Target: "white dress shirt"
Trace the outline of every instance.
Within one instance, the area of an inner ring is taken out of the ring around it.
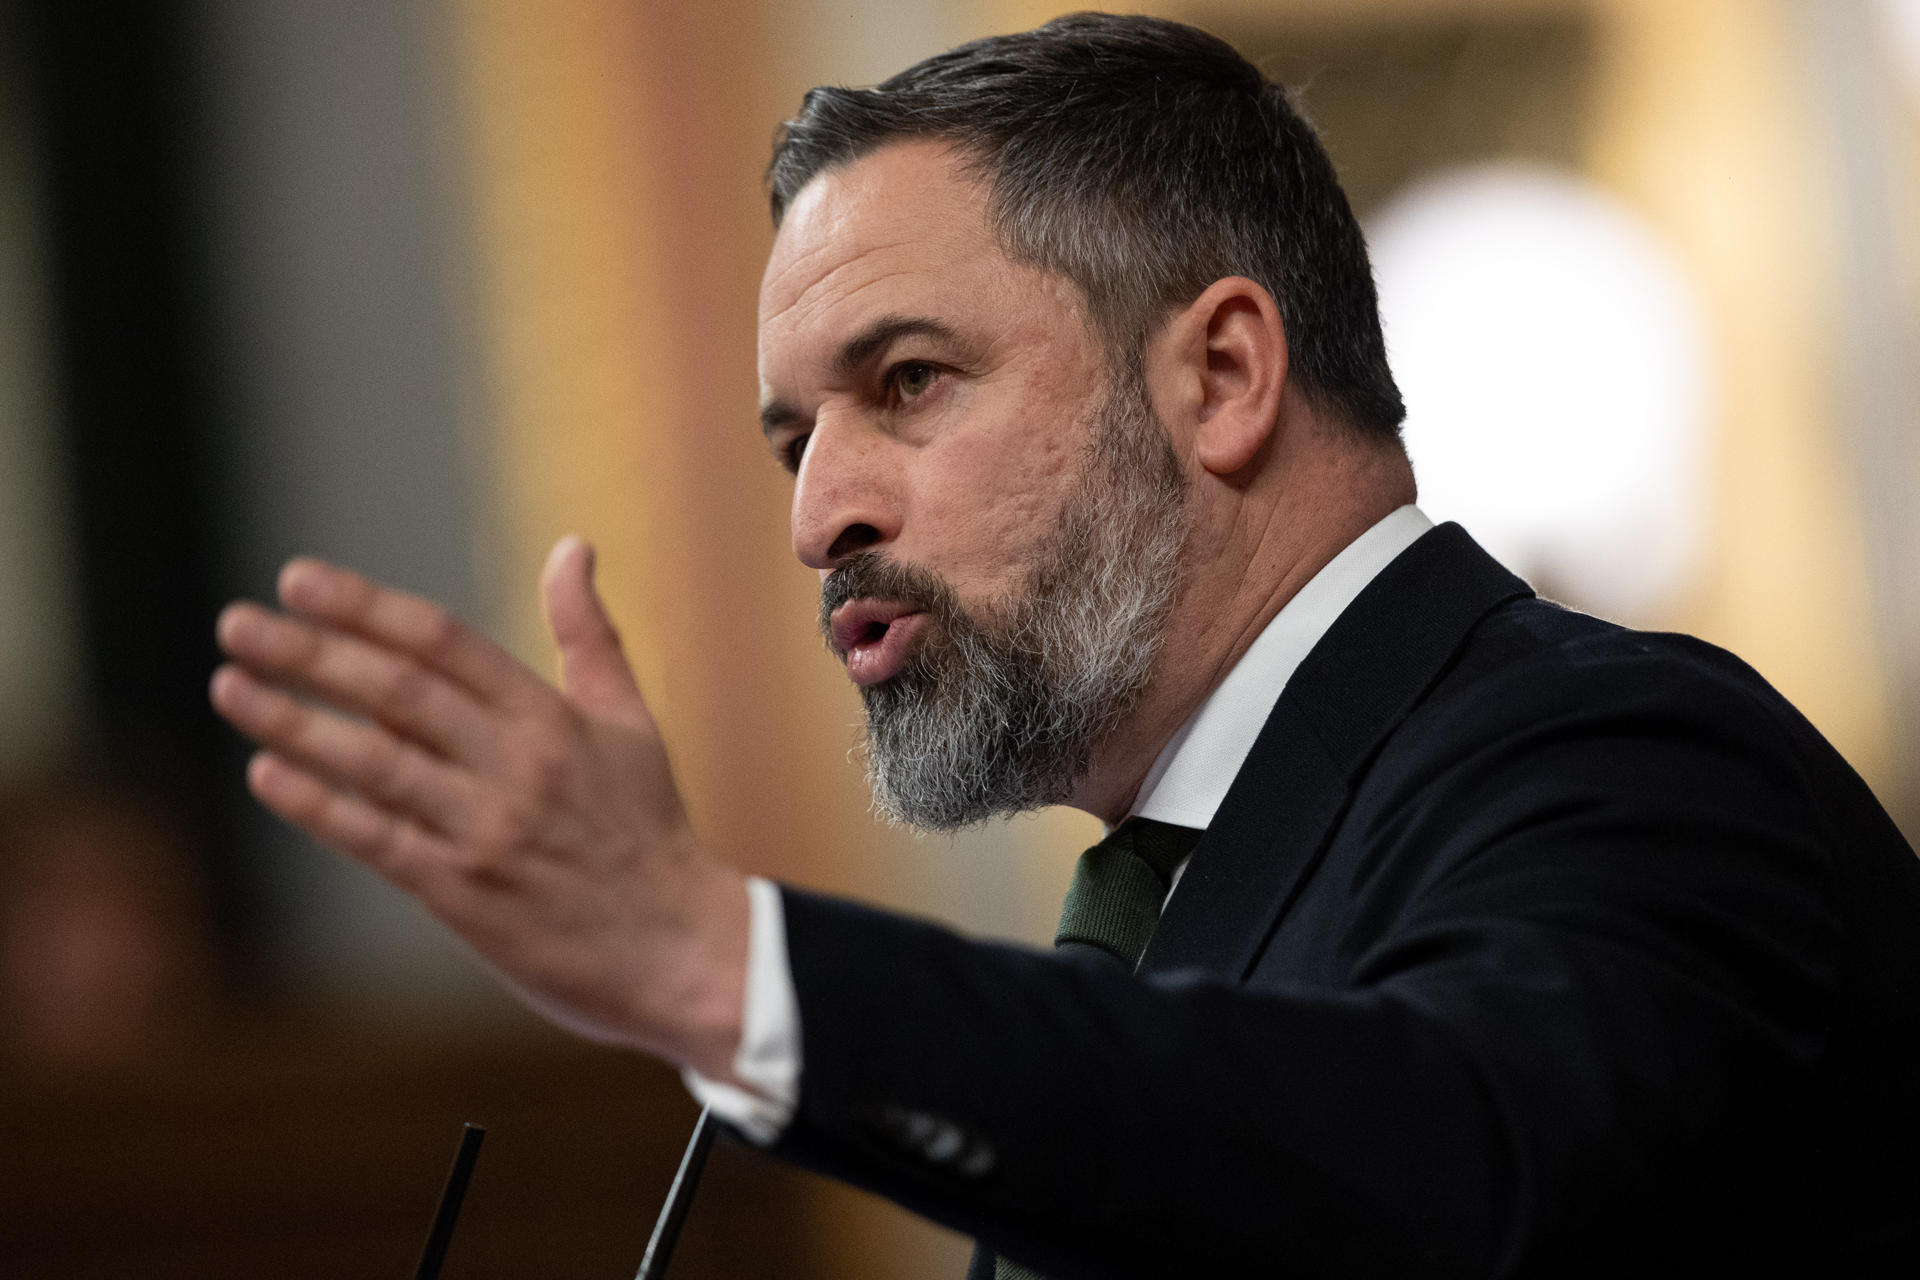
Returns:
[[[1415,505],[1408,504],[1387,515],[1335,556],[1278,612],[1219,685],[1165,745],[1143,781],[1129,813],[1201,830],[1209,825],[1283,689],[1305,656],[1372,579],[1433,525]],[[682,1076],[696,1099],[758,1143],[772,1143],[788,1123],[797,1104],[802,1060],[802,1027],[785,938],[784,915],[778,885],[755,876],[747,884],[751,911],[748,968],[742,1020],[742,1041],[732,1067],[746,1089],[712,1080],[688,1068]]]

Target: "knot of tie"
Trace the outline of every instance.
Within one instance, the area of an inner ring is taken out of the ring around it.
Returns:
[[[1099,843],[1081,854],[1066,896],[1055,939],[1056,950],[1068,953],[1094,951],[1133,969],[1146,949],[1168,892],[1173,871],[1191,852],[1202,834],[1198,830],[1134,816],[1122,822]]]

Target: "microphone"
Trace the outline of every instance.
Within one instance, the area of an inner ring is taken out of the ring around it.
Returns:
[[[416,1273],[416,1280],[438,1280],[451,1237],[486,1130],[470,1122],[465,1124],[454,1162],[450,1170]]]
[[[710,1108],[703,1106],[634,1280],[660,1280],[665,1275],[670,1258],[689,1210],[716,1131]]]

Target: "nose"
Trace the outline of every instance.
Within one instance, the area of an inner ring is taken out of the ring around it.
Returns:
[[[792,499],[791,532],[795,557],[816,570],[829,571],[853,555],[898,537],[901,508],[898,479],[889,464],[890,451],[878,433],[860,431],[856,424],[822,415],[817,419],[802,456]]]

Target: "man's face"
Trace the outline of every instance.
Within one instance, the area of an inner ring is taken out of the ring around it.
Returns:
[[[1000,812],[1067,800],[1101,741],[1124,717],[1147,683],[1170,608],[1184,526],[1183,472],[1139,389],[1112,378],[1069,282],[1010,261],[990,239],[984,189],[959,173],[943,147],[899,143],[815,179],[790,206],[763,281],[760,325],[764,423],[772,450],[797,474],[792,517],[795,554],[823,573],[823,627],[867,701],[870,772],[881,809],[915,825],[948,829]]]

